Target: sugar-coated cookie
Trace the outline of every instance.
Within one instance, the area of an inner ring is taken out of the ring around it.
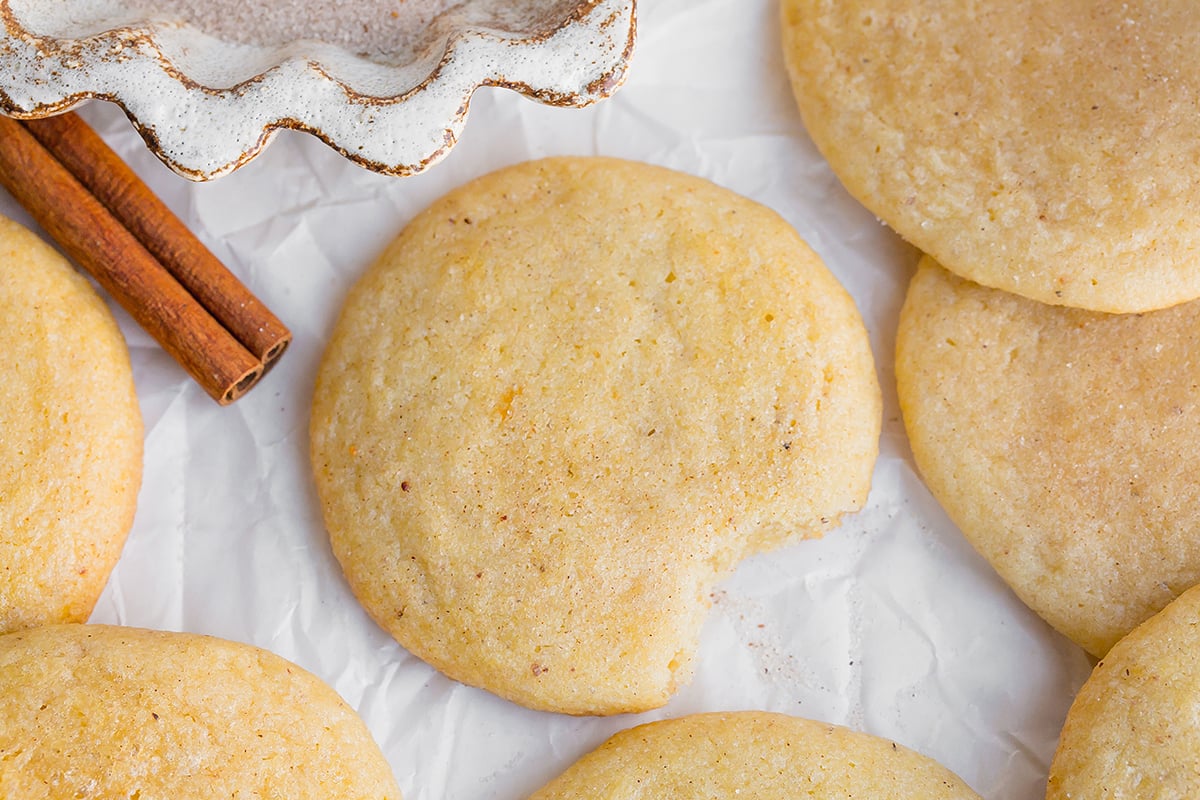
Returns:
[[[978,796],[958,777],[929,758],[887,740],[833,725],[768,712],[735,712],[702,714],[646,724],[618,733],[532,796],[531,800],[566,800],[601,797],[611,800],[682,800],[742,797],[768,800],[803,797],[812,800],[845,800],[849,798],[891,798],[899,800],[978,800]]]
[[[1044,302],[1114,312],[1153,310],[1200,297],[1200,182],[1195,180],[1200,145],[1200,32],[1190,0],[1095,3],[1090,0],[991,0],[971,3],[941,0],[781,0],[784,44],[792,86],[809,133],[849,191],[894,229],[956,274]]]
[[[362,721],[331,688],[294,664],[258,648],[203,636],[94,625],[55,625],[0,636],[0,797],[27,800],[73,800],[79,798],[292,798],[298,800],[399,800],[400,794],[389,767]]]
[[[0,217],[0,397],[0,632],[56,622],[81,622],[88,618],[117,560],[133,520],[142,466],[142,427],[126,344],[109,310],[86,281],[55,250],[17,223]]]
[[[1200,392],[1200,301],[1141,315],[1113,315],[1045,305],[957,278],[926,257],[913,280],[901,313],[896,360],[899,399],[915,460],[929,488],[966,536],[1026,603],[1059,630],[1097,656],[1200,578]]]
[[[865,329],[850,297],[794,231],[772,211],[703,180],[647,165],[602,158],[560,158],[525,163],[476,180],[438,201],[415,219],[350,293],[319,371],[311,427],[315,476],[333,548],[355,592],[371,615],[409,650],[448,675],[532,707],[577,714],[637,711],[661,705],[690,670],[711,586],[747,554],[830,530],[865,501],[878,446],[881,402]]]
[[[1097,666],[1077,696],[1069,711],[1050,771],[1046,800],[1149,800],[1153,798],[1194,798],[1200,796],[1200,693],[1200,588],[1192,588],[1116,644]]]

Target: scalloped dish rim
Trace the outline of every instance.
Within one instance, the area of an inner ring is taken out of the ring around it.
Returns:
[[[481,85],[507,88],[549,105],[583,107],[611,95],[624,81],[636,38],[636,0],[582,0],[555,29],[522,37],[470,25],[449,30],[439,57],[424,59],[432,67],[417,83],[395,94],[374,96],[359,92],[325,65],[369,63],[343,50],[316,43],[325,59],[293,54],[227,88],[213,89],[188,76],[169,56],[168,38],[196,31],[185,26],[125,25],[71,40],[39,35],[20,26],[8,0],[0,0],[0,19],[6,34],[0,42],[0,112],[16,118],[39,118],[67,111],[88,99],[106,100],[121,107],[157,157],[179,174],[198,182],[220,177],[248,163],[266,147],[279,129],[305,130],[360,166],[388,175],[411,175],[430,167],[449,152],[465,127],[471,95]],[[242,46],[240,52],[259,57],[265,49]],[[372,71],[394,69],[371,63]]]

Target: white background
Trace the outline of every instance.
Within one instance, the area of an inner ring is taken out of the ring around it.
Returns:
[[[1088,658],[1022,606],[948,521],[915,474],[895,399],[892,356],[897,315],[917,255],[846,194],[811,144],[793,104],[781,60],[776,0],[642,0],[639,42],[627,84],[616,97],[585,110],[551,109],[502,90],[477,92],[464,137],[447,159],[423,175],[400,180],[367,173],[304,134],[282,133],[257,161],[210,184],[189,184],[152,158],[118,109],[96,102],[83,114],[195,231],[294,330],[295,345],[263,383],[231,408],[220,409],[124,314],[117,314],[128,337],[146,426],[145,474],[136,524],[92,621],[212,634],[261,646],[295,661],[332,684],[362,714],[392,765],[407,800],[521,799],[613,732],[640,722],[705,710],[762,708],[838,723],[896,740],[943,762],[990,800],[1040,799],[1060,726],[1073,695],[1090,670]],[[792,223],[854,295],[871,335],[885,400],[881,453],[868,507],[826,538],[752,558],[720,587],[705,630],[695,680],[661,710],[634,717],[574,718],[530,711],[444,678],[400,648],[357,606],[329,550],[309,474],[306,423],[315,368],[342,297],[353,281],[414,214],[446,190],[503,165],[552,154],[599,154],[636,159],[699,175],[768,205]],[[29,222],[8,197],[0,194],[0,211]]]

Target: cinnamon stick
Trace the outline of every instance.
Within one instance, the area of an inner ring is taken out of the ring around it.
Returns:
[[[88,271],[106,291],[176,359],[209,394],[221,404],[231,403],[251,388],[263,374],[262,363],[244,347],[149,253],[143,245],[17,121],[0,115],[0,182],[74,261]]]
[[[25,125],[48,151],[82,183],[234,337],[268,368],[281,356],[291,340],[291,332],[191,232],[187,227],[141,180],[125,162],[74,112],[25,122]]]

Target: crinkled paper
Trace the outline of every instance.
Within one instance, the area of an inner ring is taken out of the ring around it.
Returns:
[[[707,710],[766,709],[837,723],[893,739],[943,762],[990,800],[1039,799],[1065,711],[1091,667],[1086,657],[1021,604],[944,515],[915,472],[896,402],[892,358],[897,316],[917,255],[843,191],[804,131],[785,77],[774,0],[646,0],[640,10],[640,38],[628,82],[614,98],[584,110],[553,109],[496,89],[476,93],[464,138],[446,160],[422,175],[398,180],[366,172],[306,135],[284,131],[260,158],[227,178],[194,185],[172,174],[152,157],[117,108],[92,102],[83,114],[218,255],[293,329],[295,345],[264,382],[230,408],[218,408],[125,314],[117,312],[129,342],[146,427],[145,474],[135,526],[92,621],[212,634],[268,648],[318,674],[360,711],[389,760],[408,800],[520,800],[620,728],[651,720]],[[530,711],[446,679],[399,647],[360,610],[331,554],[310,479],[306,427],[315,368],[347,288],[413,215],[442,193],[498,166],[552,154],[599,154],[642,160],[701,176],[772,207],[794,225],[853,294],[869,328],[885,399],[881,450],[868,507],[823,539],[752,558],[716,590],[693,680],[663,709],[637,716],[582,719]],[[0,210],[28,223],[28,216],[2,195]]]

